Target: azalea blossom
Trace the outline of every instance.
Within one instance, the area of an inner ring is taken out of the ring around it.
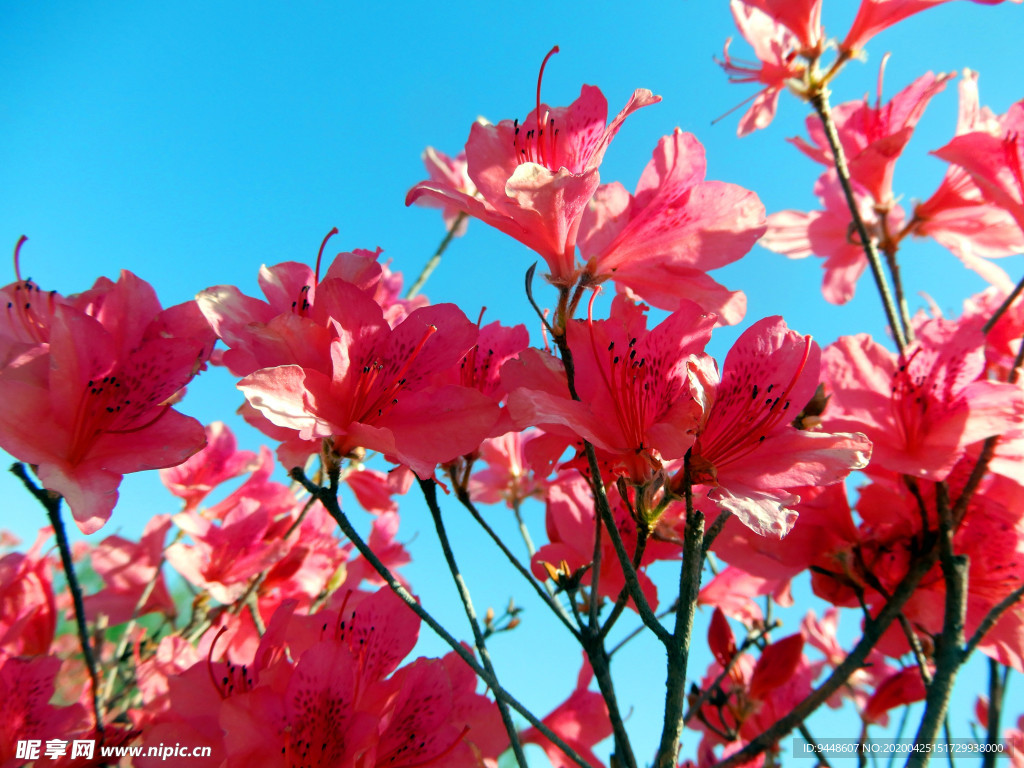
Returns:
[[[646,329],[646,308],[616,296],[608,321],[574,321],[567,329],[567,342],[573,354],[578,401],[570,397],[565,371],[558,360],[538,350],[528,350],[504,366],[501,378],[509,390],[509,411],[520,426],[539,426],[547,432],[590,441],[615,475],[623,475],[639,486],[648,482],[660,471],[664,461],[682,458],[691,445],[700,407],[689,391],[687,367],[691,356],[702,353],[716,319],[691,302],[682,302],[680,308],[652,330]]]
[[[454,157],[450,157],[428,145],[422,156],[430,181],[436,184],[459,191],[469,196],[476,196],[476,186],[469,177],[465,150]],[[443,220],[447,230],[457,237],[463,235],[467,228],[467,221],[464,212],[456,205],[443,203],[430,196],[424,196],[418,200],[420,205],[441,207]],[[458,221],[461,215],[463,220]]]
[[[845,196],[835,171],[831,170],[820,176],[813,190],[823,206],[823,210],[808,212],[786,210],[771,214],[767,220],[767,230],[759,242],[765,248],[792,258],[803,258],[812,255],[824,258],[822,292],[825,299],[834,304],[844,304],[854,297],[857,282],[868,264],[864,249],[855,234]],[[852,185],[860,214],[870,237],[880,240],[885,234],[881,217],[885,215],[888,227],[898,227],[903,217],[903,210],[895,204],[884,214],[879,214],[870,195],[863,186],[853,181]]]
[[[764,232],[764,207],[755,193],[733,184],[704,180],[706,166],[703,147],[695,136],[678,130],[660,140],[632,196],[618,182],[600,187],[585,212],[580,229],[579,249],[586,262],[584,276],[589,285],[613,279],[618,289],[671,312],[681,305],[681,300],[690,300],[728,324],[740,322],[746,310],[746,297],[741,291],[729,291],[706,274],[744,256]]]
[[[978,186],[985,198],[1008,212],[1024,230],[1024,100],[1011,106],[1002,121],[999,132],[977,131],[957,136],[945,146],[934,153],[942,159],[960,166],[967,172]]]
[[[730,82],[737,83],[755,82],[765,87],[752,97],[753,102],[739,123],[737,135],[741,137],[768,126],[775,116],[779,94],[791,81],[802,79],[806,70],[806,64],[798,58],[801,47],[814,47],[801,41],[791,28],[780,20],[780,15],[799,10],[797,3],[785,2],[731,0],[730,7],[738,29],[744,38],[753,48],[757,61],[749,63],[731,57],[729,53],[730,39],[726,40],[720,65],[728,74]],[[820,0],[814,0],[815,15],[820,17]],[[820,31],[811,33],[805,29],[806,34],[820,35]],[[768,11],[767,6],[775,6]]]
[[[969,268],[975,271],[990,283],[1009,290],[1013,284],[1004,271],[987,260],[1024,252],[1024,229],[1014,219],[1009,210],[989,202],[966,169],[956,164],[951,164],[937,190],[925,201],[914,206],[911,231],[915,235],[932,237],[955,254]],[[979,132],[1000,136],[1004,120],[979,104],[976,72],[964,69],[959,84],[959,106],[956,137]]]
[[[599,166],[608,147],[624,120],[637,109],[661,101],[648,90],[638,88],[617,116],[607,123],[608,103],[598,87],[584,85],[579,98],[568,107],[551,107],[540,102],[540,85],[546,60],[559,49],[555,47],[546,57],[538,78],[536,106],[523,121],[504,120],[496,125],[480,122],[473,124],[465,149],[469,177],[476,187],[477,195],[471,195],[446,180],[440,183],[434,180],[422,181],[410,190],[406,199],[407,206],[426,196],[444,205],[452,206],[506,233],[536,251],[547,262],[553,284],[569,287],[575,283],[577,272],[575,250],[577,234],[584,211],[599,184]]]
[[[213,346],[214,335],[193,302],[162,310],[151,286],[125,270],[115,284],[103,278],[73,303],[55,305],[49,327],[49,343],[34,347],[15,359],[0,374],[0,446],[20,460],[38,466],[36,473],[44,487],[64,496],[80,529],[89,534],[104,525],[117,501],[117,489],[125,473],[177,465],[206,445],[202,424],[175,411],[169,404],[205,362]]]
[[[872,466],[934,480],[944,480],[969,444],[1020,426],[1024,415],[1024,395],[1016,385],[978,379],[984,368],[983,337],[977,324],[937,319],[926,322],[919,330],[918,339],[898,358],[866,335],[842,337],[827,349],[823,360],[824,375],[832,393],[826,423],[830,428],[860,430],[869,436],[874,445]]]
[[[860,50],[869,39],[885,29],[914,14],[943,3],[948,0],[862,0],[857,14],[839,49],[854,54]],[[977,4],[990,5],[1000,4],[1004,0],[971,0]],[[1017,3],[1022,0],[1010,0]]]
[[[689,461],[691,483],[708,487],[710,498],[756,532],[781,538],[792,528],[797,515],[792,507],[800,498],[788,489],[811,485],[826,485],[837,482],[851,471],[866,466],[872,447],[863,434],[827,433],[796,429],[791,422],[813,395],[818,383],[820,348],[808,337],[789,330],[780,316],[761,319],[742,334],[728,354],[720,377],[715,362],[706,356],[690,369],[691,385],[703,411]]]
[[[925,73],[887,102],[882,103],[882,82],[885,64],[884,59],[879,72],[876,103],[872,106],[867,99],[840,104],[832,109],[840,144],[847,159],[851,179],[861,185],[880,207],[887,210],[893,203],[892,181],[895,163],[904,150],[932,96],[944,89],[946,83],[954,75]],[[806,122],[810,143],[800,138],[792,139],[793,143],[812,159],[830,168],[834,167],[832,152],[820,120],[812,114]]]

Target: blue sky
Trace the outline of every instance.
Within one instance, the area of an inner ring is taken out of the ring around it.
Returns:
[[[473,119],[523,118],[531,108],[539,63],[554,43],[562,50],[546,67],[544,101],[569,104],[584,82],[602,87],[614,113],[637,87],[648,87],[665,100],[630,117],[606,156],[601,180],[619,180],[631,190],[659,138],[677,127],[696,133],[707,149],[709,177],[743,184],[759,193],[768,210],[815,207],[811,188],[819,170],[783,141],[800,133],[807,108],[784,93],[774,125],[741,141],[734,136],[738,114],[710,123],[753,92],[730,84],[712,60],[735,30],[726,3],[697,0],[627,4],[604,2],[510,5],[475,1],[436,4],[274,3],[0,3],[5,24],[0,29],[0,168],[0,244],[28,236],[21,271],[45,288],[71,294],[126,268],[155,284],[165,305],[184,301],[205,287],[230,282],[253,294],[259,264],[314,259],[323,234],[337,225],[334,250],[382,246],[395,267],[414,277],[444,233],[436,210],[404,208],[404,192],[424,175],[419,155],[427,144],[454,155],[464,143]],[[851,63],[835,86],[836,103],[873,92],[881,54],[892,49],[885,90],[891,95],[927,70],[979,69],[982,102],[1001,112],[1021,96],[1015,55],[1023,27],[1020,7],[951,2],[885,32],[869,44],[868,61]],[[748,321],[782,313],[791,326],[826,343],[843,333],[883,333],[883,318],[871,284],[862,280],[855,301],[839,309],[823,302],[818,261],[792,262],[759,248],[715,276],[728,286],[748,291]],[[486,305],[488,318],[536,325],[520,289],[522,275],[534,258],[522,246],[473,222],[466,237],[454,242],[425,291],[434,302],[455,301],[473,318]],[[517,639],[496,639],[498,669],[544,713],[572,689],[579,659],[533,607]],[[925,153],[947,142],[956,120],[956,82],[934,99],[896,173],[895,188],[905,201],[928,196],[944,172],[943,164]],[[983,284],[950,255],[930,244],[913,242],[902,257],[912,309],[924,290],[948,313]],[[663,678],[659,649],[638,643],[615,670],[635,709],[630,720],[641,756],[655,741]],[[429,607],[442,606],[453,627],[461,622],[419,504],[412,503],[403,520],[402,535],[419,559],[408,575]],[[527,593],[495,570],[493,553],[472,532],[453,525],[483,606]],[[126,480],[123,504],[102,533],[138,534],[150,514],[174,509],[151,477]],[[215,370],[197,380],[181,409],[205,421],[228,417],[241,399],[229,375]],[[9,501],[0,523],[28,539],[43,518],[12,479],[1,473],[0,491]],[[854,2],[825,0],[825,30],[841,36],[853,15]],[[721,358],[738,331],[717,331],[712,350]],[[261,436],[238,427],[244,447],[255,448]],[[1002,262],[1015,279],[1021,270],[1017,258]],[[535,648],[524,665],[520,647]],[[747,52],[739,39],[732,53]]]

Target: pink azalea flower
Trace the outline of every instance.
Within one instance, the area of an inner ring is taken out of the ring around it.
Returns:
[[[867,266],[867,257],[853,230],[849,209],[835,170],[830,170],[816,181],[814,192],[823,205],[823,210],[808,213],[792,210],[781,211],[770,215],[767,220],[767,231],[759,242],[764,247],[792,258],[803,258],[814,255],[824,258],[822,292],[826,300],[834,304],[844,304],[853,298],[857,282]],[[875,208],[873,199],[862,186],[854,182],[853,186],[860,214],[871,236],[880,239],[883,233],[881,219]],[[887,214],[890,227],[896,227],[902,219],[903,211],[895,204]]]
[[[554,108],[540,102],[540,84],[543,74],[543,64],[538,81],[536,108],[522,121],[502,120],[497,126],[480,121],[473,125],[465,150],[469,176],[479,193],[473,196],[447,182],[423,181],[412,188],[406,198],[407,206],[427,195],[442,204],[452,206],[510,235],[537,252],[549,264],[551,282],[570,287],[576,280],[575,242],[582,215],[599,182],[598,168],[609,145],[625,119],[637,109],[661,101],[648,90],[637,89],[621,112],[607,124],[607,101],[598,88],[584,85],[579,98],[568,107]]]
[[[40,656],[48,653],[56,631],[57,610],[52,581],[52,566],[49,558],[42,555],[42,545],[52,534],[51,528],[43,528],[28,553],[12,552],[0,557],[0,652],[13,655]]]
[[[218,485],[228,480],[255,469],[256,455],[250,451],[238,451],[235,436],[223,422],[217,421],[205,427],[207,446],[179,466],[160,470],[160,478],[171,493],[185,500],[184,512],[194,509]]]
[[[1024,417],[1024,400],[1018,387],[1000,382],[979,380],[984,368],[983,336],[976,324],[931,319],[919,329],[919,338],[900,359],[866,336],[843,337],[829,347],[824,356],[824,375],[832,393],[825,423],[831,428],[862,430],[874,443],[873,467],[935,480],[944,480],[969,444],[1020,426]]]
[[[857,15],[840,47],[841,51],[855,53],[859,51],[869,39],[885,29],[916,13],[941,4],[947,0],[862,0]],[[977,4],[992,5],[1000,3],[1004,0],[971,0]],[[1011,0],[1018,3],[1022,0]]]
[[[542,496],[548,486],[545,472],[538,472],[531,458],[531,445],[537,441],[543,441],[550,437],[541,431],[533,430],[525,432],[509,432],[501,436],[486,440],[481,444],[480,455],[487,468],[473,474],[469,484],[470,497],[477,503],[488,504],[506,503],[509,507],[516,508],[526,499],[532,496]]]
[[[939,187],[930,198],[914,207],[912,233],[919,236],[930,236],[953,252],[969,268],[977,272],[990,283],[1009,289],[1013,285],[1002,269],[987,260],[1024,252],[1024,231],[1008,211],[987,201],[967,171],[962,166],[950,165]],[[982,131],[998,137],[1002,132],[1002,119],[995,116],[987,109],[979,106],[976,72],[964,69],[959,85],[959,110],[956,131],[956,137]]]
[[[543,723],[561,738],[592,766],[604,765],[592,751],[597,744],[612,734],[612,728],[608,715],[607,705],[600,693],[588,690],[594,674],[585,653],[575,689],[564,702],[542,719]],[[558,748],[532,726],[521,734],[521,741],[525,744],[532,743],[542,747],[553,768],[569,768],[575,764]]]
[[[561,362],[538,350],[528,350],[502,368],[502,378],[509,390],[509,410],[517,424],[538,426],[550,433],[589,440],[616,474],[624,475],[637,484],[648,482],[667,460],[683,458],[692,441],[700,406],[691,396],[687,368],[691,356],[701,353],[710,336],[716,317],[703,313],[698,306],[688,301],[654,329],[646,329],[646,309],[617,296],[608,321],[574,321],[567,329],[567,339],[574,356],[576,385],[581,401],[571,400]]]
[[[476,197],[476,187],[468,174],[468,167],[465,150],[452,158],[428,145],[422,156],[430,182],[436,185],[460,192],[470,197]],[[457,218],[464,213],[460,207],[440,200],[427,194],[416,201],[420,205],[442,208],[442,216],[446,229],[453,232],[454,236],[461,236],[465,233],[468,223],[466,218],[453,230]]]
[[[920,77],[886,103],[882,104],[882,79],[885,63],[883,59],[878,82],[878,96],[874,107],[869,104],[866,97],[862,102],[848,102],[834,107],[833,113],[840,142],[848,161],[851,177],[871,195],[877,205],[887,208],[893,204],[892,179],[895,163],[907,144],[931,97],[943,89],[953,74],[936,75],[930,72]],[[812,159],[828,167],[834,167],[831,151],[819,118],[812,114],[806,123],[811,143],[798,138],[791,141]]]
[[[494,401],[474,389],[454,385],[434,386],[428,383],[441,371],[457,364],[476,342],[476,329],[454,305],[439,305],[417,309],[392,331],[385,321],[380,306],[350,283],[335,279],[320,284],[319,297],[329,290],[333,293],[331,322],[336,336],[330,343],[327,357],[304,365],[295,363],[259,369],[238,383],[249,402],[275,425],[297,431],[300,440],[332,438],[335,450],[344,457],[357,448],[379,451],[395,461],[408,465],[422,477],[430,477],[436,465],[474,451],[497,420],[498,408]]]
[[[549,543],[539,548],[532,559],[531,568],[534,575],[542,581],[550,577],[545,562],[557,570],[563,563],[568,566],[570,576],[591,563],[594,551],[595,517],[593,496],[585,479],[577,474],[570,474],[549,488],[546,504],[546,529]],[[626,586],[623,574],[609,536],[602,537],[602,554],[597,595],[615,600]],[[649,542],[637,573],[641,590],[652,608],[657,605],[657,588],[645,572],[646,565],[656,560],[677,558],[680,550],[675,545]],[[615,492],[609,488],[613,515],[628,554],[632,557],[636,547],[636,523]],[[589,587],[593,575],[585,573],[581,585]]]
[[[24,759],[17,758],[17,741],[26,739],[43,740],[60,737],[78,729],[89,716],[86,709],[78,703],[65,707],[51,705],[56,677],[62,665],[57,656],[41,655],[29,657],[9,655],[0,650],[0,689],[8,694],[0,698],[0,768],[14,768],[25,765]],[[19,695],[9,695],[16,691]]]
[[[800,499],[789,490],[802,486],[832,484],[866,464],[872,448],[863,434],[830,434],[797,429],[790,423],[812,397],[817,386],[821,351],[811,339],[788,329],[781,317],[769,317],[757,322],[742,334],[728,354],[720,378],[714,361],[706,357],[691,371],[692,385],[703,405],[703,414],[690,459],[691,481],[709,487],[709,497],[753,530],[763,535],[784,536],[792,527],[797,515],[792,506]]]
[[[822,0],[742,0],[748,5],[759,10],[770,17],[775,22],[785,27],[795,35],[803,49],[810,50],[818,48],[824,38],[820,20]]]
[[[586,261],[586,281],[597,284],[611,277],[619,288],[662,308],[675,310],[683,298],[695,302],[706,312],[715,312],[723,324],[741,321],[746,307],[745,297],[741,291],[728,291],[705,273],[733,262],[745,255],[764,231],[764,208],[756,194],[737,185],[705,180],[705,161],[703,147],[693,135],[677,130],[659,142],[631,197],[619,183],[601,186],[584,214],[580,231],[580,251]]]
[[[807,67],[797,58],[802,44],[804,48],[814,47],[803,43],[779,17],[800,10],[797,3],[782,3],[769,0],[732,0],[730,7],[737,26],[743,36],[754,50],[757,62],[747,62],[731,58],[729,54],[730,38],[726,41],[723,52],[723,60],[717,63],[728,73],[730,82],[737,83],[755,82],[764,86],[753,98],[753,103],[739,123],[737,134],[741,137],[768,126],[775,116],[779,94],[793,80],[801,80]],[[820,0],[813,0],[814,16],[820,16]],[[820,28],[814,35],[820,35]]]
[[[48,345],[34,348],[13,361],[0,375],[0,446],[19,459],[38,466],[37,474],[43,486],[64,496],[80,529],[89,534],[103,525],[117,501],[117,487],[125,473],[178,465],[205,445],[202,425],[170,408],[169,401],[188,383],[207,358],[213,345],[212,333],[193,302],[162,310],[151,286],[125,270],[116,284],[102,278],[92,290],[77,298],[75,305],[57,305],[53,312]]]
[[[789,593],[790,578],[781,578],[770,579],[753,575],[736,566],[728,566],[717,574],[701,588],[698,597],[698,604],[714,606],[728,615],[750,626],[763,621],[763,613],[755,598],[770,594],[778,605],[792,605],[792,599]]]
[[[977,184],[985,198],[1008,212],[1024,230],[1024,100],[1011,106],[1004,118],[999,132],[977,131],[957,136],[949,144],[933,153],[941,158],[962,167]]]
[[[161,571],[164,542],[171,523],[170,515],[155,515],[147,524],[138,543],[114,535],[106,538],[90,553],[89,564],[104,581],[104,588],[84,598],[86,613],[92,621],[102,614],[112,626],[126,622],[135,616],[157,611],[173,618],[176,610]],[[140,604],[141,597],[148,588],[150,592],[148,598]]]

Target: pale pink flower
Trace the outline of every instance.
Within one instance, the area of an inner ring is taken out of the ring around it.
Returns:
[[[471,198],[476,196],[476,187],[468,174],[468,167],[465,150],[452,158],[428,145],[423,154],[422,158],[431,183],[463,193]],[[446,228],[456,236],[461,236],[465,233],[468,222],[461,208],[453,204],[442,201],[430,195],[419,197],[416,204],[442,208],[442,217]],[[453,230],[456,220],[463,214],[463,220]]]
[[[609,145],[626,118],[637,109],[661,101],[648,90],[637,89],[621,112],[607,124],[607,101],[598,88],[584,85],[579,98],[568,107],[554,108],[540,102],[540,83],[544,66],[538,79],[537,105],[523,121],[502,120],[497,126],[480,121],[473,125],[465,150],[469,176],[479,193],[473,196],[447,182],[424,181],[411,188],[405,202],[411,204],[424,196],[455,207],[513,237],[534,250],[547,262],[553,284],[571,286],[577,278],[575,247],[580,220],[599,183],[598,168]]]
[[[737,132],[740,137],[768,126],[775,116],[779,94],[793,80],[801,80],[807,67],[798,57],[802,45],[805,49],[813,46],[802,42],[779,16],[798,10],[798,3],[767,0],[732,0],[730,7],[739,31],[753,49],[757,62],[748,62],[730,57],[729,50],[731,38],[726,41],[723,51],[723,60],[717,63],[728,73],[730,82],[737,83],[755,82],[765,87],[752,97],[753,103],[740,121]],[[820,0],[812,0],[816,16],[820,15]],[[814,34],[820,36],[820,29]]]
[[[887,208],[893,204],[892,180],[895,163],[909,141],[917,124],[932,96],[944,89],[946,83],[954,75],[925,73],[883,105],[882,98],[882,81],[885,64],[883,59],[878,78],[878,93],[875,105],[870,105],[866,97],[862,102],[847,102],[834,107],[833,112],[840,143],[848,162],[851,177],[871,195],[877,205]],[[799,138],[792,140],[794,144],[812,159],[830,168],[834,166],[832,154],[820,120],[812,114],[806,123],[811,143]]]
[[[121,624],[137,616],[157,611],[173,618],[176,610],[162,574],[164,541],[171,524],[170,515],[155,515],[146,525],[138,543],[116,535],[105,538],[90,554],[89,564],[103,580],[104,588],[84,597],[86,613],[93,621],[102,614],[110,625]],[[148,589],[149,595],[144,602],[140,599]]]
[[[1008,211],[987,201],[966,170],[956,164],[950,165],[938,189],[925,201],[914,206],[911,231],[914,235],[931,237],[954,253],[968,267],[993,284],[1009,290],[1012,284],[1005,272],[987,260],[1024,252],[1024,232]],[[959,107],[956,136],[977,132],[984,132],[999,136],[1002,131],[1002,120],[978,104],[977,72],[964,69],[959,85]]]
[[[708,276],[707,271],[732,263],[746,254],[764,231],[764,208],[756,194],[736,185],[704,179],[706,163],[703,148],[695,136],[678,130],[660,140],[632,196],[618,182],[600,187],[582,217],[579,247],[586,264],[585,279],[593,285],[612,278],[619,289],[669,311],[679,308],[681,300],[693,301],[705,311],[719,314],[719,323],[738,323],[745,313],[746,301],[742,291],[729,291]]]
[[[256,455],[250,451],[238,451],[235,436],[223,422],[215,421],[205,427],[207,446],[179,466],[160,470],[160,479],[170,492],[185,501],[185,511],[195,509],[204,498],[219,484],[256,468]]]
[[[857,15],[840,47],[840,51],[857,53],[869,39],[885,29],[914,14],[943,3],[948,0],[862,0]],[[1004,0],[971,0],[977,4],[992,5],[1000,3]],[[1011,0],[1018,3],[1022,0]]]
[[[977,184],[985,198],[1008,212],[1024,230],[1024,100],[1011,106],[1002,121],[1000,132],[977,131],[958,136],[934,154],[947,161],[961,166]]]
[[[804,258],[813,254],[824,259],[822,290],[825,299],[834,304],[844,304],[853,298],[857,282],[868,264],[864,249],[854,229],[846,199],[835,171],[830,170],[820,177],[814,186],[814,192],[823,205],[823,210],[808,212],[786,210],[771,214],[767,220],[767,230],[759,242],[764,247],[792,258]],[[861,185],[854,182],[853,187],[861,217],[872,239],[882,237],[882,225],[880,215],[876,212],[873,199]],[[897,227],[902,219],[903,213],[899,205],[893,205],[888,214],[889,227]]]

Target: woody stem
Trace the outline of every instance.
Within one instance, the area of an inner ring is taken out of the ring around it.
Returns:
[[[443,521],[436,493],[436,483],[432,480],[420,480],[419,484],[432,515],[439,540],[447,563],[457,588],[468,620],[472,629],[476,646],[484,667],[495,682],[497,678],[475,611],[468,588],[455,560]],[[506,702],[498,696],[496,699],[505,729],[509,737],[512,749],[520,768],[528,768],[515,725]]]
[[[422,607],[413,595],[406,590],[357,532],[341,509],[336,495],[331,493],[330,489],[319,486],[308,479],[300,467],[291,469],[290,477],[299,483],[320,502],[360,553],[388,585],[397,597],[439,636],[474,672],[494,693],[496,699],[504,700],[581,768],[594,768],[586,760],[498,683],[464,646],[457,640],[428,612]]]
[[[91,683],[90,690],[91,700],[96,729],[102,736],[104,727],[99,698],[99,675],[94,652],[87,629],[82,591],[74,568],[70,547],[60,511],[62,497],[58,494],[39,488],[29,476],[23,463],[17,462],[11,466],[10,471],[19,478],[32,495],[41,503],[45,510],[54,532],[60,554],[62,565],[73,602],[77,632]]]
[[[703,512],[694,510],[688,451],[684,460],[684,489],[687,511],[683,550],[683,561],[680,572],[679,591],[673,635],[673,642],[666,644],[668,659],[664,722],[655,768],[672,768],[676,765],[683,726],[685,689],[689,648],[701,579],[705,518]]]
[[[810,96],[809,100],[822,122],[828,142],[832,152],[836,169],[852,219],[863,247],[890,326],[899,351],[903,352],[907,343],[906,336],[891,290],[883,272],[877,245],[870,235],[860,213],[854,193],[846,157],[840,142],[828,99],[829,93],[827,86],[822,85]]]

